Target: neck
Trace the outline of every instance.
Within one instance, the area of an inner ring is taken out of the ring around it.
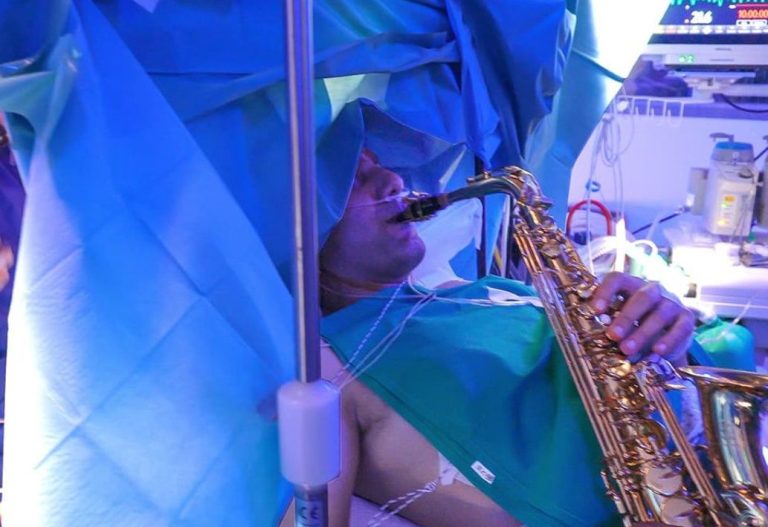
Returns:
[[[353,303],[362,298],[368,297],[385,288],[398,285],[401,281],[391,282],[384,281],[380,282],[375,281],[361,280],[340,276],[332,272],[325,269],[320,270],[321,297],[322,313],[327,315],[339,310]]]

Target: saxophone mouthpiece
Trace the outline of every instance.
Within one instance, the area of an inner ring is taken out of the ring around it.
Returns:
[[[413,197],[406,198],[406,208],[390,221],[397,223],[419,221],[425,220],[431,218],[439,211],[447,207],[450,203],[446,193],[435,195],[430,195],[422,193],[414,193]]]

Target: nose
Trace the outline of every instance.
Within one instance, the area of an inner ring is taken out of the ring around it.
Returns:
[[[383,186],[381,190],[382,198],[392,197],[401,194],[404,188],[404,183],[402,178],[392,171],[385,169],[381,169],[384,173],[383,182]]]

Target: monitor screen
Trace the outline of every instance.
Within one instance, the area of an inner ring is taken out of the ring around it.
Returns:
[[[682,68],[706,66],[710,67],[743,68],[768,65],[768,0],[671,0],[667,10],[651,39],[647,53],[664,55],[664,63],[669,66]]]

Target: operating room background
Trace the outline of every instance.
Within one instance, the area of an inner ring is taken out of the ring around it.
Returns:
[[[642,243],[646,240],[655,245],[675,270],[682,289],[689,288],[687,300],[691,306],[747,328],[753,339],[758,368],[764,371],[768,363],[768,268],[746,267],[739,261],[738,252],[748,242],[765,248],[766,226],[755,217],[748,236],[716,236],[704,230],[701,210],[704,205],[702,175],[709,171],[715,142],[727,140],[750,144],[755,155],[763,154],[754,164],[755,171],[764,171],[766,160],[764,149],[768,146],[768,99],[766,95],[766,65],[760,64],[728,69],[707,66],[679,71],[676,67],[652,62],[658,58],[645,53],[639,58],[635,70],[653,74],[653,82],[666,83],[674,93],[634,93],[638,83],[631,75],[612,101],[575,162],[570,182],[569,205],[590,197],[604,203],[615,217],[623,214],[629,239]],[[738,97],[736,103],[717,94],[734,88],[753,90],[755,97]],[[590,229],[597,237],[606,233],[601,215],[590,213]],[[710,271],[707,260],[719,262],[727,258],[730,262]],[[580,212],[580,229],[585,230],[585,212]],[[709,91],[700,90],[699,86],[707,86]],[[694,259],[696,265],[685,265]]]
[[[281,37],[280,10],[252,4],[160,1],[145,10],[131,2],[57,2],[45,24],[38,24],[42,7],[32,2],[3,22],[30,32],[3,49],[2,108],[14,114],[11,124],[30,195],[13,342],[24,354],[11,361],[10,430],[15,451],[6,495],[9,517],[28,525],[177,525],[244,524],[277,515],[287,496],[275,462],[274,389],[291,375],[293,350],[289,292],[283,280],[290,258],[287,223]],[[574,2],[527,2],[522,14],[541,15],[540,24],[526,24],[525,17],[458,9],[473,2],[437,2],[398,2],[400,19],[387,2],[319,2],[325,31],[320,38],[318,69],[327,80],[318,82],[318,157],[321,225],[326,232],[343,206],[349,178],[370,117],[367,110],[372,103],[419,131],[417,142],[400,127],[393,135],[405,139],[393,156],[413,150],[435,161],[430,178],[439,180],[450,144],[470,141],[478,156],[495,165],[521,161],[524,143],[538,146],[527,159],[564,213],[570,166],[631,63],[615,52],[633,53],[624,34],[621,46],[600,46],[600,17],[615,15],[625,2],[580,2],[582,31],[565,73],[562,69]],[[538,104],[520,105],[522,117],[508,101],[510,86]],[[527,142],[528,125],[546,113],[551,103],[554,111]],[[552,101],[552,89],[571,72],[573,80]],[[639,200],[627,208],[629,219],[642,218]],[[517,42],[477,40],[475,36],[520,37]],[[462,93],[454,79],[463,50]],[[547,97],[537,98],[541,78],[549,81]],[[339,18],[329,4],[352,6]],[[517,64],[494,62],[498,55],[516,58]],[[495,21],[506,31],[479,31]],[[248,30],[243,20],[259,25],[263,32]],[[648,138],[649,158],[659,154]],[[479,60],[470,50],[483,44]],[[504,69],[522,63],[524,72]]]

